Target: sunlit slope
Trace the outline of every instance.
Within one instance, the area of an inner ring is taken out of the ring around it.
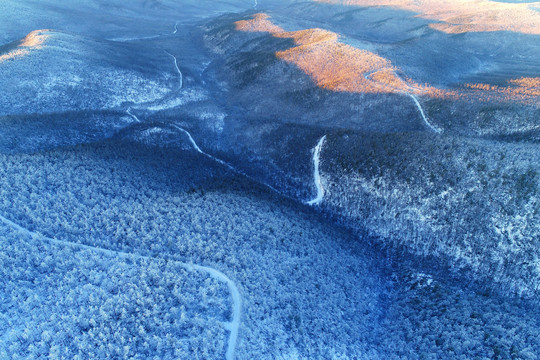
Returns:
[[[407,96],[408,91],[416,92],[408,83],[395,76],[393,64],[372,51],[354,48],[339,41],[337,34],[317,28],[287,33],[264,14],[239,18],[246,19],[238,21],[238,16],[223,17],[207,25],[203,37],[206,45],[215,55],[216,60],[210,70],[215,77],[228,87],[225,93],[231,103],[239,103],[246,111],[245,116],[278,122],[291,122],[309,125],[360,128],[373,131],[390,131],[421,130],[425,126],[414,103]],[[394,111],[403,115],[398,118],[390,116]]]
[[[466,81],[442,84],[438,81],[432,83],[415,79],[426,79],[433,65],[415,62],[411,65],[411,60],[399,44],[379,46],[366,42],[353,41],[337,33],[319,27],[295,31],[287,31],[267,14],[260,13],[242,20],[234,21],[230,17],[211,23],[205,36],[207,46],[214,52],[226,58],[223,72],[216,77],[225,78],[236,87],[234,101],[239,101],[262,116],[270,113],[280,117],[288,115],[296,119],[317,124],[329,120],[335,125],[368,130],[388,130],[440,129],[452,133],[496,136],[523,133],[537,128],[538,124],[540,97],[539,78],[534,67],[528,67],[527,63],[506,73],[496,72],[497,83],[492,82],[495,76],[487,72],[475,82]],[[464,72],[444,75],[447,79],[468,77],[471,70],[465,67]],[[474,120],[485,116],[486,111],[492,120],[490,125]],[[496,51],[504,53],[512,50],[504,42]],[[293,27],[291,19],[280,16],[279,21]],[[504,116],[490,114],[494,108],[503,110]],[[482,55],[487,49],[478,42],[477,52]],[[447,40],[457,44],[459,40],[433,39],[440,44]],[[452,68],[441,67],[439,72],[456,71]],[[492,63],[488,68],[498,69],[503,67]],[[234,23],[235,34],[230,28],[230,22]],[[416,42],[431,41],[420,37]],[[390,118],[393,126],[386,125]],[[426,59],[432,55],[427,51]],[[258,95],[267,92],[263,97]]]
[[[341,5],[337,3],[304,2],[288,6],[286,11],[272,11],[271,13],[279,23],[287,29],[294,30],[301,28],[321,27],[340,35],[345,43],[374,52],[390,61],[418,83],[444,88],[458,86],[469,83],[480,83],[501,86],[509,86],[509,81],[525,77],[540,77],[540,45],[537,35],[508,31],[484,32],[469,32],[458,34],[450,34],[438,31],[430,27],[432,21],[419,17],[408,11],[385,6],[362,7]],[[293,21],[286,21],[291,18],[303,26],[296,26]]]
[[[292,39],[296,46],[286,50],[277,51],[276,56],[280,59],[296,65],[312,78],[319,87],[334,91],[358,93],[405,93],[422,94],[429,97],[450,99],[467,98],[474,101],[493,101],[520,102],[537,104],[540,99],[540,78],[536,77],[521,78],[510,80],[506,86],[495,86],[481,83],[465,84],[459,89],[438,89],[426,84],[420,85],[411,80],[405,81],[395,73],[400,70],[388,60],[371,51],[356,48],[339,41],[339,35],[329,31],[317,28],[298,31],[288,32],[273,24],[267,14],[255,14],[252,20],[242,20],[235,23],[237,30],[249,32],[267,32],[278,38]]]
[[[277,38],[291,39],[295,46],[285,50],[276,50],[276,57],[297,66],[314,80],[318,87],[332,91],[358,93],[384,93],[419,92],[423,91],[419,85],[413,83],[409,85],[394,73],[395,69],[390,61],[370,51],[355,48],[339,41],[339,34],[318,28],[288,32],[272,23],[267,14],[260,13],[253,16],[252,20],[242,20],[235,23],[237,30],[248,32],[266,32]]]
[[[37,30],[28,34],[26,37],[19,41],[9,44],[0,47],[1,54],[0,57],[0,62],[3,62],[9,60],[26,56],[33,50],[40,49],[47,38],[49,31],[47,30]]]
[[[118,45],[50,30],[32,32],[18,42],[3,47],[0,59],[0,72],[2,87],[2,96],[0,100],[0,115],[47,113],[71,110],[114,108],[126,103],[140,103],[159,99],[173,89],[173,80],[171,75],[160,67],[162,55],[143,53],[124,45]]]
[[[419,17],[437,21],[429,25],[434,29],[449,33],[508,31],[540,35],[540,14],[538,10],[540,3],[536,2],[526,3],[509,3],[486,0],[455,0],[451,1],[437,0],[423,0],[419,1],[407,0],[314,0],[318,2],[366,7],[383,6],[409,11]]]

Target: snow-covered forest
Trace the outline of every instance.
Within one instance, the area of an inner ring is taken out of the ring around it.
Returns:
[[[463,0],[452,5],[444,1],[233,0],[225,2],[182,0],[39,0],[3,0],[0,9],[0,359],[537,359],[540,355],[540,18],[539,3],[524,1]]]

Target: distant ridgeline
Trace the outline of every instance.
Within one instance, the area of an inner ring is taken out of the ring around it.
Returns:
[[[285,16],[263,14],[227,15],[205,25],[201,36],[216,60],[214,77],[227,85],[223,95],[231,103],[243,109],[245,118],[269,119],[283,128],[301,127],[301,132],[264,132],[269,143],[288,144],[287,150],[298,154],[309,165],[306,155],[322,135],[327,135],[320,156],[320,172],[325,193],[321,206],[324,211],[360,233],[373,237],[378,243],[423,257],[436,257],[455,270],[464,270],[504,291],[526,296],[538,296],[540,289],[539,243],[540,223],[538,193],[540,186],[539,144],[540,138],[540,77],[511,75],[501,83],[425,83],[426,72],[410,66],[411,76],[398,65],[404,46],[417,46],[418,40],[381,47],[384,57],[370,42],[351,39],[328,30],[318,28],[286,31],[299,26],[290,19],[296,14],[301,17],[321,16],[308,6],[297,5]],[[425,26],[429,36],[439,41],[459,43],[455,35],[441,35],[441,24]],[[470,28],[481,36],[491,37],[498,27],[492,23]],[[285,169],[296,169],[299,156],[287,165],[281,154],[273,163],[281,162]],[[296,190],[281,188],[295,197],[304,196],[303,184]],[[473,52],[478,44],[476,37],[473,44],[464,41],[464,51]],[[516,29],[535,34],[536,26],[524,26]],[[256,125],[245,123],[251,134],[257,134]],[[311,139],[311,147],[305,147],[305,138]],[[290,178],[299,179],[303,176],[289,173]],[[315,190],[311,182],[308,187],[313,195]],[[506,37],[522,36],[509,32]],[[337,11],[329,5],[327,12]],[[462,32],[453,27],[451,33]],[[273,180],[279,188],[281,180]],[[333,27],[346,26],[341,22]]]

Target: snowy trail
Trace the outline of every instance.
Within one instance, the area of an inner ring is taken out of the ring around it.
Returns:
[[[225,328],[230,331],[230,333],[226,355],[226,360],[233,360],[236,346],[241,318],[242,302],[240,293],[237,286],[232,280],[219,270],[210,267],[194,264],[186,263],[174,260],[174,262],[178,264],[182,267],[190,271],[195,270],[205,272],[213,278],[226,284],[231,294],[233,305],[231,322],[224,323]],[[136,257],[151,259],[155,257],[146,256],[120,251],[116,251],[93,246],[73,243],[68,241],[50,238],[38,233],[25,228],[1,215],[0,216],[0,221],[21,233],[29,236],[35,239],[41,239],[52,243],[70,247],[90,250],[100,252],[111,256]]]
[[[175,67],[177,72],[179,75],[179,88],[181,89],[183,86],[183,75],[179,68],[176,57],[170,53],[166,51],[165,51],[169,56],[173,58]]]
[[[422,118],[425,124],[433,131],[438,134],[442,133],[442,130],[432,125],[427,118],[420,103],[419,102],[417,97],[411,92],[403,92],[403,93],[408,95],[414,102],[419,111]],[[401,78],[398,74],[394,72],[394,75],[400,80],[404,83],[406,84],[409,89],[417,90],[417,91],[421,89],[419,89],[411,86]]]
[[[250,180],[267,188],[273,192],[279,195],[292,200],[296,200],[273,187],[267,183],[261,182],[251,176],[240,170],[234,167],[228,163],[210,154],[203,151],[197,144],[189,132],[181,127],[176,125],[171,125],[175,128],[187,135],[194,149],[199,153],[207,157],[216,162],[225,166],[235,173],[245,177]]]
[[[408,96],[411,97],[418,109],[425,124],[433,131],[440,134],[442,130],[432,125],[428,120],[424,113],[423,109],[418,100],[416,96],[411,93],[407,93]]]
[[[317,190],[317,196],[313,199],[307,202],[308,205],[318,205],[322,202],[324,195],[324,188],[323,188],[319,170],[320,158],[322,147],[326,138],[325,134],[319,141],[314,150],[313,158],[314,170],[314,180]]]
[[[201,154],[225,166],[231,170],[236,173],[242,173],[236,169],[232,166],[226,162],[214,156],[203,151],[197,144],[189,132],[183,128],[179,126],[175,125],[172,126],[187,135],[194,149]]]
[[[422,107],[417,98],[413,93],[408,91],[404,91],[398,88],[394,87],[389,87],[393,90],[408,96],[412,99],[419,112],[424,123],[434,132],[439,134],[443,132],[441,129],[436,127],[430,123],[425,114]],[[383,71],[379,69],[380,70],[371,71],[365,74],[364,77],[366,80],[375,81],[370,78],[375,73]],[[394,72],[394,75],[406,85],[410,89],[418,91],[422,91],[419,89],[411,86],[401,78],[398,74]]]
[[[233,301],[232,321],[224,324],[226,329],[230,331],[229,341],[226,356],[227,360],[234,360],[234,354],[237,341],[241,317],[241,295],[235,283],[223,273],[213,268],[194,264],[192,265],[184,264],[186,268],[192,267],[193,269],[206,272],[211,275],[215,279],[221,281],[227,284]]]
[[[129,107],[126,111],[127,114],[131,116],[134,120],[140,123],[141,121],[137,116],[132,113],[131,112],[131,107]]]
[[[145,40],[149,40],[156,39],[167,36],[170,34],[156,34],[158,35],[153,35],[138,37],[127,37],[111,38],[107,39],[108,41],[121,42],[127,42]],[[178,30],[178,21],[175,22],[173,33],[171,31],[170,35],[174,35],[177,34]]]
[[[131,37],[117,38],[113,38],[107,39],[108,41],[121,42],[129,42],[134,41],[147,40],[156,39],[162,37],[162,35],[150,35],[152,36],[136,37]]]

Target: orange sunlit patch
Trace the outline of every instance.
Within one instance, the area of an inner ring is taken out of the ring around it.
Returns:
[[[286,50],[276,52],[277,57],[298,67],[312,79],[318,87],[337,92],[366,93],[394,93],[422,95],[434,98],[459,99],[474,99],[478,101],[518,101],[531,104],[538,104],[540,95],[540,78],[526,77],[509,81],[508,86],[499,86],[484,84],[465,84],[461,89],[441,89],[425,84],[419,84],[408,78],[403,78],[397,75],[399,69],[394,66],[391,61],[369,51],[356,48],[339,42],[339,36],[335,33],[321,29],[310,29],[288,32],[271,22],[267,14],[255,14],[252,19],[235,22],[237,30],[251,32],[266,32],[275,37],[292,39],[296,45]]]
[[[248,20],[243,20],[235,22],[236,30],[248,32],[260,32],[277,33],[284,32],[284,30],[278,26],[273,24],[272,22],[268,20],[269,16],[267,14],[259,13],[254,15],[252,19]]]
[[[516,85],[523,88],[532,89],[536,91],[540,91],[540,78],[536,77],[533,78],[529,77],[521,77],[523,78],[512,80],[510,82],[511,84]]]
[[[326,42],[330,41],[335,43],[338,39],[338,35],[335,33],[321,29],[306,29],[308,30],[303,30],[291,32],[283,32],[275,33],[276,38],[277,37],[294,39],[295,44],[300,45],[313,45],[317,43]]]
[[[14,59],[20,57],[22,57],[28,54],[28,50],[18,49],[14,50],[13,50],[5,54],[0,55],[0,63],[5,61],[7,60]]]
[[[41,48],[46,39],[49,37],[48,30],[37,30],[30,33],[23,39],[13,48],[9,51],[3,54],[0,54],[0,62],[25,56],[29,54],[31,49],[37,49]]]
[[[289,32],[284,31],[281,27],[274,25],[266,14],[255,14],[252,19],[235,22],[237,30],[253,32],[268,32],[275,37],[292,39],[296,46],[286,50],[276,52],[277,57],[287,62],[297,66],[312,78],[319,87],[334,91],[364,93],[392,93],[408,91],[412,86],[422,92],[420,84],[407,84],[395,75],[391,62],[386,59],[366,50],[362,50],[339,42],[339,36],[335,33],[321,29],[311,29]],[[369,75],[376,72],[380,73],[379,78],[373,79]]]
[[[37,48],[41,47],[41,46],[49,36],[48,34],[49,30],[35,30],[28,34],[21,42],[19,46],[24,47]]]
[[[367,7],[384,6],[417,13],[419,17],[441,22],[430,24],[431,28],[448,33],[507,31],[529,34],[540,35],[540,12],[535,9],[540,9],[540,2],[530,3],[505,3],[487,0],[314,0],[318,2]]]
[[[523,78],[511,80],[509,81],[507,86],[501,86],[477,83],[475,84],[465,84],[465,89],[470,91],[464,91],[465,95],[477,97],[479,100],[490,101],[494,100],[503,101],[518,101],[535,105],[539,105],[540,91],[540,78],[536,77],[537,78]]]

